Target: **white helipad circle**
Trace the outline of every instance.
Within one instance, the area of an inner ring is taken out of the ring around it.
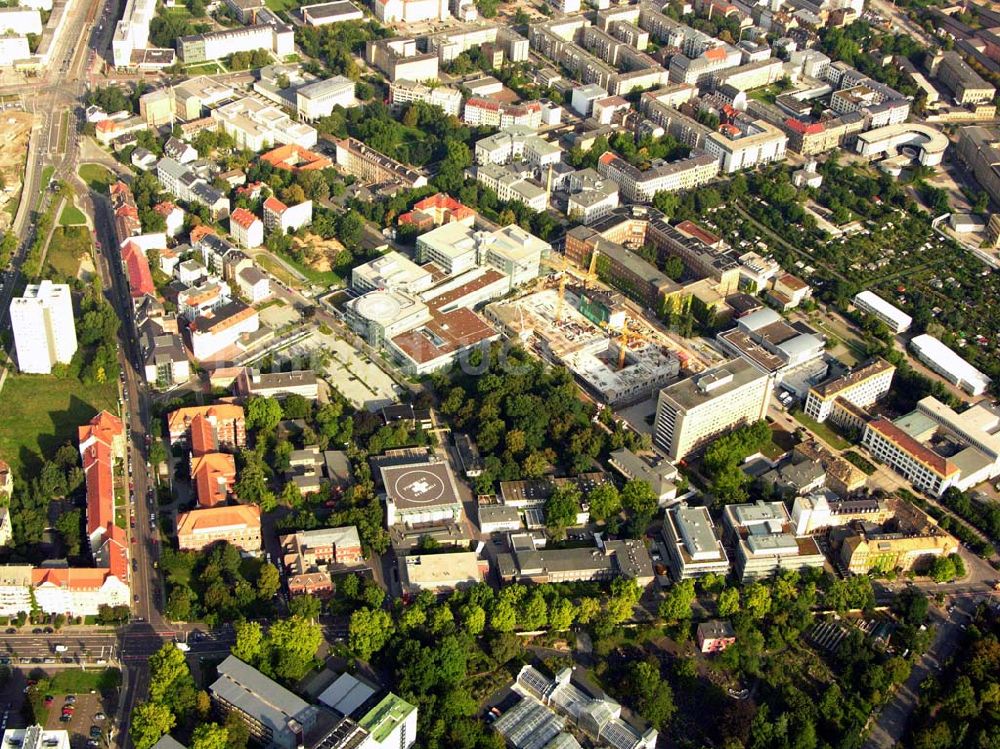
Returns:
[[[358,314],[370,320],[377,321],[395,319],[399,314],[401,308],[398,300],[390,294],[382,291],[374,291],[365,295],[358,300],[355,307]]]
[[[431,504],[441,499],[445,491],[445,486],[441,479],[431,471],[417,468],[404,472],[393,481],[393,495],[411,504]]]

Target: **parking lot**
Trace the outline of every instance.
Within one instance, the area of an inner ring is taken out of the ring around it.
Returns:
[[[119,673],[112,669],[81,670],[77,669],[60,669],[46,672],[38,667],[26,672],[20,669],[13,670],[10,679],[0,693],[0,708],[7,711],[7,728],[25,727],[30,720],[41,723],[47,729],[68,731],[72,749],[101,749],[109,746],[119,691]]]

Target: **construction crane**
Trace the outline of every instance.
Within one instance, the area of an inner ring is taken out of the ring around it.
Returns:
[[[683,350],[670,345],[667,341],[653,338],[633,330],[629,329],[629,321],[627,317],[617,338],[619,348],[617,369],[620,370],[624,368],[627,353],[631,338],[644,341],[659,348],[669,348],[678,358],[682,367],[688,368],[690,360],[688,354]]]
[[[555,316],[555,321],[560,323],[565,300],[565,289],[567,281],[567,276],[575,269],[563,255],[554,253],[542,259],[542,264],[554,270],[560,274],[558,285],[558,298]]]

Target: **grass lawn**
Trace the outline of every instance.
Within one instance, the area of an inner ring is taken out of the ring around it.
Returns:
[[[876,466],[861,455],[852,450],[852,451],[843,452],[842,457],[847,460],[867,475],[873,475],[877,469]]]
[[[56,229],[46,255],[46,262],[60,277],[75,278],[78,273],[81,259],[91,251],[91,241],[89,232],[86,226],[64,226]],[[65,210],[63,215],[65,219]]]
[[[791,415],[808,430],[812,432],[832,447],[839,450],[843,450],[851,446],[851,443],[830,428],[827,424],[817,422],[800,410],[791,411]]]
[[[284,254],[281,254],[281,259],[285,262],[293,267],[309,280],[309,282],[316,285],[324,286],[341,285],[342,280],[337,274],[332,271],[321,272],[314,269],[309,266],[299,262]]]
[[[288,11],[298,8],[302,3],[295,0],[265,0],[266,7],[276,13],[282,11]]]
[[[75,669],[66,669],[58,671],[49,683],[49,693],[56,695],[62,695],[88,693],[92,690],[105,691],[116,688],[121,682],[121,674],[118,669],[108,668],[101,671],[86,671]]]
[[[5,207],[6,212],[9,214],[12,220],[16,216],[19,205],[22,192],[19,190],[8,202]]]
[[[68,202],[62,212],[59,222],[61,226],[73,226],[84,225],[86,222],[86,217],[84,213],[73,204]]]
[[[86,385],[75,379],[43,375],[28,375],[10,374],[0,397],[0,458],[10,463],[16,474],[22,474],[26,464],[37,469],[40,456],[51,456],[59,446],[68,441],[75,445],[78,427],[91,418],[98,410],[105,409],[117,413],[117,387],[114,381],[104,384]]]
[[[79,167],[78,173],[81,179],[92,189],[103,194],[107,194],[109,186],[116,181],[115,176],[106,168],[98,164],[84,164]]]
[[[287,285],[294,286],[299,286],[298,280],[289,273],[275,260],[267,254],[261,253],[255,257],[255,262],[281,281]]]
[[[39,183],[38,196],[41,197],[44,193],[55,171],[54,167],[50,165],[43,168]]]
[[[215,62],[208,62],[204,63],[201,63],[185,68],[185,73],[189,75],[193,75],[216,74],[224,72],[222,68]]]

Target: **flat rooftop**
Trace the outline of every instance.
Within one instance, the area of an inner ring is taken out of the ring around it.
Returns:
[[[418,509],[432,506],[453,505],[461,502],[453,473],[445,461],[414,463],[404,465],[384,466],[380,469],[387,496],[391,499],[398,509]]]

